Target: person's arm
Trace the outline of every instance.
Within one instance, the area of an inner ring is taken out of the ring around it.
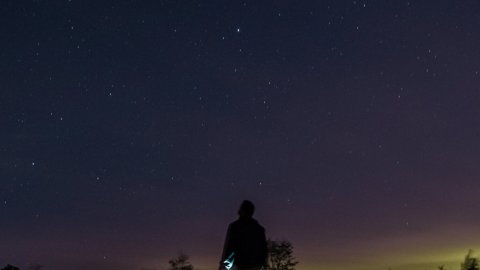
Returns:
[[[266,237],[265,230],[263,229],[262,249],[264,258],[264,265],[262,266],[267,267],[268,265],[268,249]]]
[[[231,248],[230,237],[231,229],[231,225],[229,225],[227,231],[226,238],[225,236],[225,241],[222,254],[221,259],[219,263],[219,270],[224,270],[224,261],[230,254]]]

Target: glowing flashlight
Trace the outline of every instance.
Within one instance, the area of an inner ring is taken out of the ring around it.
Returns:
[[[225,267],[226,267],[227,270],[229,270],[233,267],[234,261],[234,252],[232,252],[228,258],[223,262]]]

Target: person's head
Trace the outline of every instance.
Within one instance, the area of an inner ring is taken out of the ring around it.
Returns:
[[[241,205],[238,211],[239,216],[242,217],[252,217],[254,213],[255,209],[255,208],[254,204],[250,201],[248,200],[244,200]]]

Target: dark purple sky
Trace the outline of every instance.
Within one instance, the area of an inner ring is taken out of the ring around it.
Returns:
[[[235,219],[237,207],[243,199],[251,199],[257,206],[257,219],[266,227],[268,236],[274,239],[286,238],[293,243],[299,270],[324,269],[432,269],[442,263],[455,270],[469,248],[479,248],[480,216],[476,214],[480,203],[480,4],[476,1],[282,1],[23,1],[5,0],[0,3],[0,31],[2,39],[0,54],[0,218],[0,265],[15,264],[25,269],[30,263],[44,264],[46,270],[82,269],[135,270],[145,267],[165,270],[168,259],[183,251],[190,255],[192,263],[203,270],[215,270],[228,223]]]

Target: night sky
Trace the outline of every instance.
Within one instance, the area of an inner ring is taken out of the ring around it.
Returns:
[[[10,263],[25,268],[37,262],[49,270],[107,269],[114,270],[167,269],[167,261],[182,251],[189,255],[193,264],[203,270],[216,270],[228,224],[237,218],[237,209],[243,199],[251,199],[257,206],[255,217],[265,226],[268,238],[290,240],[299,263],[297,270],[330,269],[433,269],[444,263],[449,270],[456,270],[469,248],[480,250],[480,16],[480,2],[472,0],[398,1],[381,0],[327,1],[159,1],[3,0],[0,4],[0,219],[0,266]]]

